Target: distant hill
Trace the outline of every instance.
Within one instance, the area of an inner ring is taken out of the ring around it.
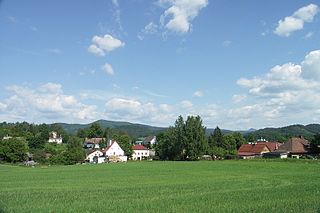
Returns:
[[[274,140],[281,141],[283,142],[292,137],[301,136],[302,136],[309,140],[312,140],[314,135],[318,133],[320,133],[320,124],[315,124],[303,125],[295,124],[297,125],[292,125],[284,127],[278,128],[267,128],[261,129],[254,131],[248,132],[244,134],[246,136],[250,134],[252,134],[256,139],[260,138],[264,138],[270,141]]]
[[[320,133],[320,124],[316,124],[302,125],[297,124],[279,128],[267,128],[256,130],[252,128],[246,131],[240,131],[245,137],[251,134],[257,139],[262,138],[266,139],[270,141],[275,140],[284,142],[288,140],[290,137],[301,136],[305,137],[306,139],[311,140],[315,134]],[[104,120],[99,120],[92,123],[98,123],[102,128],[110,128],[122,131],[135,138],[158,134],[165,131],[167,128],[133,123],[127,122],[112,121]],[[74,124],[58,123],[69,133],[75,134],[79,129],[88,128],[93,124],[91,123],[87,124]],[[206,128],[206,135],[210,135],[214,130],[213,128]],[[228,134],[234,131],[222,129],[222,134]]]
[[[130,122],[109,121],[105,120],[99,120],[92,123],[86,124],[76,124],[58,123],[63,129],[69,133],[75,134],[79,129],[89,128],[93,123],[97,123],[103,128],[110,128],[118,130],[125,132],[132,137],[137,138],[143,136],[156,135],[166,130],[166,128],[150,126],[148,125],[130,123]]]

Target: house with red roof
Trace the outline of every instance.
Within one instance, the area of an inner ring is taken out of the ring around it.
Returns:
[[[271,151],[266,144],[261,144],[258,143],[254,144],[244,144],[239,148],[238,152],[238,156],[244,159],[255,158],[253,157],[261,156],[265,153],[267,153]]]
[[[150,157],[150,153],[149,149],[142,145],[138,144],[137,144],[132,147],[133,152],[132,156],[132,160],[139,160],[148,159]]]

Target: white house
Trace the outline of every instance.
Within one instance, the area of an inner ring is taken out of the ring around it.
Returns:
[[[58,133],[53,131],[49,133],[49,138],[48,142],[51,143],[63,144],[62,143],[62,139],[61,135],[58,135]]]
[[[104,163],[105,161],[105,157],[103,153],[104,152],[98,151],[100,150],[96,150],[94,151],[88,152],[85,160],[91,163],[95,163],[97,164]]]
[[[133,152],[132,159],[135,160],[140,160],[148,158],[150,156],[150,152],[148,148],[144,147],[145,146],[141,145],[137,144],[139,145],[134,145],[132,148]]]
[[[103,151],[105,155],[106,156],[110,157],[111,156],[123,156],[125,155],[123,150],[122,149],[116,141],[110,141],[108,146],[107,146],[105,150],[103,150]]]

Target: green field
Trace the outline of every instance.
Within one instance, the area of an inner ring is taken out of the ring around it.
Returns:
[[[0,165],[0,212],[320,212],[320,163],[309,161],[264,161],[224,161],[202,162],[131,162],[124,164],[85,165],[41,167],[31,168],[7,165]]]

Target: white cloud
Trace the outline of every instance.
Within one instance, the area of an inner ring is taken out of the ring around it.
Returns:
[[[94,54],[98,56],[105,56],[105,54],[103,50],[96,46],[96,45],[93,44],[89,46],[88,50],[89,52]]]
[[[278,25],[274,32],[276,34],[280,36],[288,37],[290,36],[292,32],[297,31],[303,29],[305,21],[306,22],[312,22],[314,18],[315,15],[319,12],[319,8],[318,6],[314,4],[310,4],[310,5],[303,7],[298,10],[291,16],[285,17],[284,20],[279,20]]]
[[[77,100],[75,96],[63,94],[62,85],[54,83],[47,83],[37,87],[19,86],[14,85],[7,87],[7,91],[13,94],[1,102],[0,107],[0,116],[1,120],[12,121],[23,120],[40,123],[41,122],[74,121],[91,121],[96,118],[97,113],[96,110],[96,106],[83,104]]]
[[[246,99],[246,95],[241,95],[237,94],[239,95],[233,95],[232,100],[234,103],[239,103]]]
[[[193,94],[194,97],[203,97],[204,95],[203,91],[195,91]]]
[[[318,80],[319,82],[320,78],[320,50],[316,50],[311,52],[306,56],[304,61],[302,63],[302,67],[303,71],[302,75],[304,78]]]
[[[303,37],[306,39],[308,39],[312,37],[314,33],[313,32],[309,32]]]
[[[158,25],[152,22],[151,22],[145,26],[143,30],[142,29],[140,33],[138,33],[138,38],[141,40],[143,40],[145,35],[152,34],[154,34],[158,32]]]
[[[107,34],[106,35],[102,37],[98,36],[94,36],[92,39],[92,44],[88,47],[88,51],[98,56],[105,56],[106,53],[109,52],[113,51],[125,45],[125,43],[118,39],[111,36],[112,35]]]
[[[189,108],[193,107],[193,103],[192,102],[188,100],[185,100],[180,103],[180,104],[182,108]]]
[[[208,5],[208,0],[159,0],[159,4],[167,8],[160,18],[160,22],[162,26],[171,31],[179,33],[186,33],[190,31],[192,26],[191,22],[198,14],[200,10]]]
[[[222,46],[225,47],[229,47],[230,46],[232,42],[230,40],[226,40],[222,42]]]
[[[151,124],[155,123],[158,125],[162,124],[167,125],[171,122],[173,122],[177,115],[171,113],[172,107],[166,104],[161,104],[158,106],[153,103],[149,102],[143,102],[135,99],[129,98],[113,98],[108,100],[105,106],[106,106],[105,116],[109,119],[117,120],[121,120]]]
[[[111,65],[107,63],[106,63],[100,68],[108,75],[114,75],[114,71]]]
[[[320,103],[320,50],[316,50],[307,54],[304,60],[299,64],[287,63],[282,65],[278,65],[272,68],[266,75],[249,79],[243,78],[238,80],[238,85],[248,89],[247,102],[252,102],[250,104],[229,110],[229,116],[238,119],[244,119],[252,122],[256,118],[262,119],[262,123],[265,121],[275,121],[272,123],[289,122],[299,123],[309,121],[315,111],[319,109]]]

